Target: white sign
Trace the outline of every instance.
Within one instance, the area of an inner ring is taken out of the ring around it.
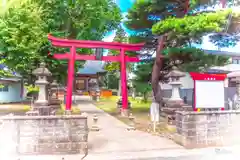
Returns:
[[[196,108],[224,108],[225,105],[224,100],[224,81],[210,81],[196,80],[195,83],[195,104]]]
[[[159,120],[159,116],[160,108],[158,103],[154,102],[152,102],[150,109],[151,121],[154,122],[158,122]]]

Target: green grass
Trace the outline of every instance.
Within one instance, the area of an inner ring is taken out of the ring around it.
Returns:
[[[0,113],[23,113],[27,112],[31,110],[31,106],[29,105],[7,105],[10,107],[6,108],[0,107]],[[61,108],[59,108],[56,112],[57,115],[64,115],[65,113],[65,105],[63,104],[61,104]],[[74,106],[72,106],[72,114],[77,115],[75,114],[80,114],[80,109],[78,107]]]
[[[152,133],[153,132],[152,127],[149,126],[149,124],[151,124],[149,113],[151,102],[152,101],[147,101],[149,102],[145,103],[138,99],[135,99],[135,100],[130,97],[129,96],[129,100],[132,104],[130,113],[131,112],[135,118],[135,127],[139,130],[146,132]],[[118,119],[124,123],[129,124],[131,123],[129,119],[125,117],[123,117],[117,112],[117,108],[116,103],[118,101],[119,97],[115,96],[113,96],[109,98],[100,98],[100,101],[95,103],[96,106],[106,112]],[[162,134],[160,133],[168,134],[166,135],[171,134],[175,132],[175,129],[174,131],[170,131],[170,130],[166,128],[166,124],[165,121],[161,121],[161,123],[159,123],[156,129],[157,133]]]
[[[31,108],[31,106],[27,105],[14,105],[10,106],[12,105],[6,105],[9,106],[8,108],[2,107],[2,109],[0,105],[0,112],[26,112],[30,110]]]
[[[111,96],[113,97],[105,98],[100,98],[100,101],[98,102],[96,102],[96,106],[101,109],[105,111],[106,112],[111,113],[115,113],[117,110],[117,104],[116,104],[119,98],[118,96]],[[149,107],[150,109],[151,102],[149,101],[145,103],[140,100],[135,99],[135,100],[130,97],[129,96],[129,100],[131,103],[131,111],[132,113],[136,113],[149,112]]]

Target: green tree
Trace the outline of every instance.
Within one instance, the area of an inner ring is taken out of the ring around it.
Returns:
[[[112,73],[110,72],[106,74],[107,84],[108,89],[113,89],[117,90],[119,87],[119,77],[115,74],[117,73]]]
[[[31,77],[31,73],[32,69],[36,68],[41,61],[47,62],[48,67],[55,77],[62,81],[66,78],[67,68],[67,61],[62,61],[54,60],[51,55],[48,55],[49,52],[53,53],[55,52],[60,53],[69,51],[66,49],[53,48],[48,41],[47,34],[50,33],[58,37],[65,38],[89,40],[101,40],[104,36],[104,35],[118,26],[121,20],[121,16],[120,11],[116,4],[111,0],[84,1],[82,0],[71,1],[53,0],[26,0],[26,3],[20,3],[16,6],[10,6],[7,13],[2,16],[0,22],[1,53],[4,58],[4,63],[12,69],[20,73],[25,77]],[[78,52],[88,54],[92,53],[92,49],[79,49]],[[81,61],[81,62],[76,63],[76,67],[80,67],[85,62]]]
[[[39,58],[37,51],[40,46],[45,35],[42,24],[44,24],[40,16],[42,13],[42,9],[38,8],[37,4],[27,1],[18,5],[9,6],[9,9],[2,14],[0,20],[0,55],[2,58],[1,63],[6,65],[10,68],[8,69],[19,72],[21,74],[28,71],[32,66],[35,60]]]
[[[136,92],[142,93],[143,97],[143,101],[146,102],[147,102],[149,92],[153,89],[152,88],[150,82],[151,73],[152,71],[152,67],[153,63],[152,62],[150,63],[143,63],[137,64],[137,65],[133,71],[133,72],[135,76],[133,79],[133,87],[134,87]]]
[[[210,55],[205,54],[203,50],[198,49],[191,45],[194,43],[201,43],[202,36],[206,35],[207,33],[220,32],[224,29],[228,17],[231,12],[230,10],[220,11],[209,13],[203,13],[184,15],[187,9],[194,9],[197,3],[190,4],[191,8],[186,8],[186,5],[177,4],[170,12],[168,6],[177,1],[166,1],[155,0],[153,1],[136,1],[132,9],[128,13],[126,24],[128,27],[138,33],[139,33],[139,29],[143,34],[136,34],[130,38],[132,42],[147,42],[146,48],[149,50],[156,50],[156,58],[152,68],[152,77],[151,81],[155,99],[160,103],[161,99],[159,89],[160,89],[158,84],[160,80],[164,81],[164,75],[168,73],[172,66],[177,66],[184,71],[197,71],[216,65],[225,65],[229,57]],[[148,18],[155,15],[158,19],[153,20]],[[149,45],[149,39],[151,40]]]
[[[126,43],[128,41],[128,37],[127,37],[126,33],[122,27],[119,27],[116,32],[115,36],[113,40],[115,42]],[[106,63],[105,68],[106,70],[111,72],[116,71],[120,71],[120,63],[118,62],[108,62],[110,63]],[[109,54],[114,55],[119,55],[120,53],[119,51],[115,50],[110,50],[108,54],[111,55]],[[128,70],[130,68],[129,64],[128,66]]]

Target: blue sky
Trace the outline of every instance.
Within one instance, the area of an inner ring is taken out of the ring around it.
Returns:
[[[127,12],[129,8],[131,8],[132,5],[135,0],[116,0],[116,2],[119,6],[123,15],[124,16]],[[210,42],[209,43],[209,38],[208,36],[204,36],[203,39],[203,44],[198,46],[196,46],[196,47],[208,50],[219,50],[219,48],[215,46],[215,45]],[[221,48],[220,51],[237,52],[239,52],[240,50],[240,44],[239,42],[236,46],[228,48]],[[113,39],[115,35],[115,32],[112,32],[110,33],[102,40],[107,41],[111,42]],[[128,32],[127,28],[126,31]],[[237,9],[239,9],[238,6]]]

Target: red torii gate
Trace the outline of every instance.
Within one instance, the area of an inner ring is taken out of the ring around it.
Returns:
[[[139,51],[144,45],[144,43],[134,44],[130,44],[114,42],[88,41],[90,40],[75,40],[56,38],[49,34],[48,37],[49,41],[51,42],[53,46],[59,47],[70,48],[70,53],[58,54],[54,54],[53,57],[60,60],[62,59],[69,60],[68,67],[67,93],[66,98],[66,110],[71,110],[72,99],[72,95],[74,76],[74,65],[76,60],[96,60],[103,61],[116,62],[120,62],[121,64],[121,78],[122,100],[122,108],[123,110],[127,109],[128,105],[128,97],[127,84],[126,63],[129,62],[139,62],[139,58],[137,57],[129,57],[125,55],[125,51]],[[98,57],[95,55],[81,55],[80,53],[76,53],[76,48],[100,48],[116,50],[120,50],[120,54],[117,56],[102,56]]]

